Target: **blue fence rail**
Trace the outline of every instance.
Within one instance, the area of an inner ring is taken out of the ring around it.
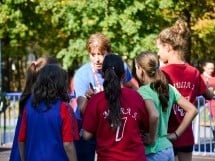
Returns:
[[[14,135],[15,129],[16,124],[18,116],[18,105],[21,94],[22,93],[3,93],[1,94],[0,103],[0,141],[1,145],[7,144],[9,145],[12,143]]]
[[[215,156],[215,121],[211,113],[212,108],[210,102],[207,102],[204,97],[200,96],[196,98],[196,105],[198,109],[198,114],[194,120],[193,121],[193,129],[195,141],[194,152],[194,154],[211,155]]]
[[[215,156],[215,121],[212,119],[210,111],[210,104],[208,104],[204,98],[204,97],[201,96],[196,98],[196,105],[198,109],[199,113],[193,121],[193,128],[195,140],[195,142],[193,154],[213,156]],[[15,128],[18,116],[18,105],[21,93],[5,93],[1,95],[0,106],[0,142],[1,146],[6,144],[10,146],[12,144],[15,130]]]

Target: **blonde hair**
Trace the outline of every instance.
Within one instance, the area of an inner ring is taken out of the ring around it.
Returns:
[[[89,53],[91,52],[92,48],[96,47],[101,51],[107,51],[109,54],[111,51],[111,45],[109,40],[104,34],[100,33],[94,33],[96,34],[92,34],[88,40],[86,46],[86,47]]]

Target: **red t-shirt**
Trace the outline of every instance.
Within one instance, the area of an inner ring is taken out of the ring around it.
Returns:
[[[107,103],[104,93],[105,92],[101,92],[93,96],[89,101],[86,108],[83,119],[83,129],[91,133],[93,133],[96,138],[96,149],[98,156],[98,161],[111,161],[115,160],[122,161],[146,161],[144,146],[143,142],[140,136],[140,129],[147,131],[148,129],[148,114],[145,107],[145,104],[141,96],[135,91],[131,89],[126,88],[122,88],[122,92],[120,97],[122,117],[122,123],[121,127],[114,129],[110,127],[106,119],[108,114]]]
[[[170,64],[161,68],[161,69],[165,74],[170,84],[172,84],[181,94],[183,96],[192,103],[194,103],[196,99],[197,96],[204,94],[206,90],[206,86],[202,78],[201,77],[200,73],[197,69],[193,67],[188,64]],[[174,105],[173,108],[169,121],[169,127],[168,132],[174,132],[180,124],[184,118],[185,112],[182,108],[177,105]],[[173,141],[173,145],[176,147],[185,146],[192,146],[194,143],[194,138],[192,130],[192,125],[190,125],[180,137],[175,141]]]
[[[209,88],[213,88],[214,91],[215,89],[215,75],[213,75],[210,77],[203,74],[201,74],[202,77],[206,84]],[[215,121],[215,98],[212,99],[207,101],[207,103],[209,110],[211,113],[211,115],[214,121]]]
[[[62,131],[63,142],[72,142],[74,140],[78,140],[79,138],[78,128],[77,121],[75,117],[74,113],[71,107],[67,107],[69,106],[65,103],[61,103],[60,110],[60,115],[62,119],[62,123],[63,122],[61,131]],[[26,136],[27,118],[27,113],[26,109],[24,109],[22,117],[22,119],[19,135],[18,141],[23,142],[26,140]]]

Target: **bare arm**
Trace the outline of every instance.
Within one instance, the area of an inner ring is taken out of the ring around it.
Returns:
[[[69,159],[69,161],[77,161],[76,150],[73,142],[65,142],[63,143],[64,147],[64,148],[66,152],[67,156]]]
[[[94,96],[95,92],[92,88],[92,87],[85,92],[85,96],[79,96],[77,99],[77,101],[78,107],[82,115],[84,113],[87,103],[88,99],[90,99],[93,94]]]
[[[86,140],[90,140],[93,136],[93,134],[85,130],[83,132],[83,138]]]
[[[156,134],[157,128],[158,123],[159,115],[154,104],[151,100],[145,100],[146,109],[147,109],[149,116],[149,135],[145,137],[144,142],[144,143],[149,144],[155,143],[154,142],[156,138]]]
[[[184,109],[185,113],[185,115],[182,121],[179,126],[176,130],[174,134],[174,138],[171,136],[173,136],[171,133],[170,136],[170,140],[174,140],[182,134],[190,124],[194,118],[197,114],[198,113],[196,107],[186,99],[182,96],[181,96],[177,102],[178,105]]]
[[[88,101],[86,97],[80,96],[77,98],[77,101],[78,107],[82,115],[84,112],[86,107],[87,101]]]
[[[19,150],[21,161],[25,161],[25,152],[24,154],[25,148],[25,143],[24,142],[20,142],[18,143],[19,147]]]

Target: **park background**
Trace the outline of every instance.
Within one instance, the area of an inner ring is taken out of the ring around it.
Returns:
[[[96,32],[102,32],[110,38],[113,52],[121,55],[132,67],[132,61],[137,54],[144,50],[157,51],[155,43],[156,38],[161,30],[172,25],[178,19],[182,19],[187,22],[192,34],[188,44],[189,51],[185,55],[186,61],[201,69],[201,62],[206,59],[215,60],[215,0],[118,0],[0,0],[0,86],[1,92],[8,92],[21,91],[23,87],[26,69],[28,62],[33,60],[42,55],[47,55],[55,57],[59,60],[65,69],[75,70],[82,64],[88,60],[86,48],[86,42],[89,36]]]

